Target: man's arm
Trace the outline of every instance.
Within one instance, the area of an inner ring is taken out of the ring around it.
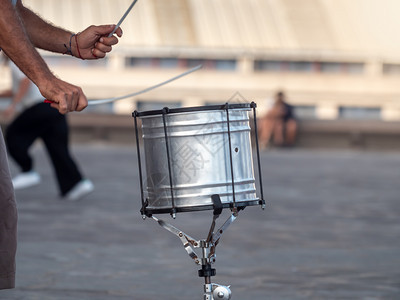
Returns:
[[[5,51],[8,56],[38,87],[44,97],[54,101],[51,105],[62,113],[66,113],[75,110],[79,111],[83,109],[87,106],[87,99],[80,88],[72,85],[60,80],[53,75],[44,61],[34,47],[25,31],[22,23],[17,13],[9,0],[0,0],[0,5],[2,9],[0,11],[0,47]],[[21,5],[20,0],[17,5]]]
[[[16,6],[17,13],[19,16],[23,24],[29,39],[34,45],[36,47],[43,49],[48,50],[52,52],[63,53],[67,51],[63,45],[69,40],[69,38],[73,33],[50,24],[45,21],[37,15],[27,8],[23,6],[21,0],[18,0]]]
[[[111,46],[117,44],[118,40],[115,36],[107,37],[107,35],[113,31],[115,25],[111,25],[91,26],[86,29],[77,35],[77,38],[71,38],[72,32],[63,29],[46,22],[33,12],[27,8],[23,6],[21,0],[17,1],[17,10],[23,22],[30,40],[31,40],[36,47],[58,53],[65,53],[69,50],[73,51],[70,54],[76,57],[84,59],[93,59],[105,57],[106,53],[112,50]],[[123,32],[119,27],[116,33],[120,38]],[[71,49],[66,49],[66,45],[69,48],[69,44],[71,41]],[[77,41],[79,46],[79,53],[77,47]]]
[[[22,2],[18,0],[17,5],[17,12],[12,6],[10,0],[0,0],[0,46],[14,63],[36,84],[44,97],[54,102],[51,106],[57,109],[62,113],[66,113],[70,111],[82,111],[87,105],[87,100],[81,88],[70,84],[59,79],[53,75],[44,61],[34,47],[37,46],[47,50],[64,53],[64,44],[69,44],[71,33],[62,29],[53,26],[45,22],[29,10],[23,7]],[[83,31],[76,39],[73,39],[72,52],[73,56],[78,56],[84,59],[104,57],[106,52],[111,51],[111,46],[117,43],[117,38],[114,36],[109,38],[101,36],[113,31],[112,25],[105,26],[92,26]],[[123,35],[120,27],[117,31],[118,36]],[[80,48],[80,55],[78,54],[76,41]]]
[[[0,14],[0,47],[4,50],[11,60],[15,62],[30,79],[38,85],[43,82],[50,81],[53,75],[42,58],[31,43],[16,12],[12,6],[10,0],[0,0],[1,7]]]

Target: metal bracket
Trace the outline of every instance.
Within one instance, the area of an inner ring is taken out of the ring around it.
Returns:
[[[195,251],[194,248],[209,248],[208,255],[204,258],[209,260],[211,263],[215,263],[215,249],[222,235],[237,217],[237,213],[233,213],[225,222],[215,233],[210,230],[210,242],[197,240],[185,233],[181,230],[170,224],[164,221],[153,216],[151,218],[156,221],[159,225],[165,229],[178,237],[181,241],[186,251],[190,257],[194,260],[196,264],[201,265],[202,263]],[[215,225],[215,215],[212,223]]]
[[[200,264],[199,258],[192,247],[199,247],[200,241],[198,241],[194,239],[177,228],[170,224],[164,221],[153,216],[151,218],[157,222],[163,228],[177,236],[181,241],[186,251],[190,257],[194,260],[195,260],[196,264]]]

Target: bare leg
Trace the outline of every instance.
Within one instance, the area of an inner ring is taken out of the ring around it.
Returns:
[[[292,146],[294,145],[297,133],[297,122],[294,120],[293,119],[289,119],[286,124],[286,144],[290,146]]]
[[[267,117],[263,117],[265,118],[261,119],[260,126],[261,124],[260,129],[259,136],[261,149],[263,149],[267,148],[272,135],[272,133],[274,129],[275,120],[271,118]]]
[[[278,146],[282,146],[284,142],[283,129],[284,131],[284,124],[282,120],[278,120],[275,122],[274,131],[274,137],[273,135],[274,144]]]

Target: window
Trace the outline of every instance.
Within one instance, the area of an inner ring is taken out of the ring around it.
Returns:
[[[345,63],[344,66],[345,73],[354,74],[359,74],[363,73],[364,69],[364,64],[362,63]]]
[[[281,71],[282,69],[282,62],[280,61],[272,61],[260,60],[256,60],[254,64],[254,69],[257,71]]]
[[[205,68],[212,70],[225,71],[232,71],[236,70],[236,66],[237,66],[236,60],[232,59],[194,59],[190,58],[192,59],[183,59],[182,58],[180,66],[185,66],[189,68],[192,68],[200,64]]]
[[[279,72],[285,72],[283,71],[294,72],[302,72],[306,73],[311,72],[315,70],[315,63],[308,61],[290,61],[260,60],[255,60],[254,67],[255,71]]]
[[[313,65],[311,62],[301,61],[290,61],[292,62],[287,62],[286,65],[287,70],[293,72],[309,72],[313,71]]]
[[[186,67],[191,68],[193,68],[199,65],[204,65],[205,61],[204,59],[187,59],[183,60],[183,65],[187,64],[186,65]]]
[[[316,117],[316,110],[315,106],[301,105],[298,105],[294,106],[294,114],[296,118],[301,119],[315,119]]]
[[[386,75],[400,75],[400,64],[383,64],[383,74]]]
[[[235,59],[201,59],[193,58],[187,59],[183,58],[181,59],[170,57],[127,57],[125,63],[127,67],[131,67],[133,68],[137,67],[144,68],[180,68],[178,67],[187,68],[192,68],[201,64],[205,68],[213,70],[224,71],[232,71],[236,70],[236,66],[237,64]]]
[[[343,64],[336,62],[322,62],[318,65],[320,66],[320,71],[323,73],[339,73],[343,72]]]
[[[153,58],[143,57],[127,57],[126,60],[126,65],[129,67],[149,68],[150,68],[156,64],[155,60]]]
[[[221,59],[219,60],[215,60],[215,68],[216,70],[227,71],[232,71],[236,69],[236,60]]]
[[[375,119],[380,119],[381,113],[381,112],[380,108],[376,107],[348,107],[344,106],[339,108],[339,118],[346,119],[367,119],[371,120]]]
[[[363,72],[364,68],[364,64],[362,63],[324,62],[307,61],[271,60],[256,60],[254,63],[254,71],[279,72],[291,72],[310,73],[314,72],[329,73],[354,74],[359,74]]]
[[[177,68],[178,66],[178,59],[176,58],[160,58],[159,61],[159,67],[162,68]]]
[[[163,109],[164,107],[173,108],[178,108],[182,106],[180,101],[176,100],[177,101],[163,101],[151,100],[148,100],[144,101],[138,101],[137,104],[137,110],[140,111],[159,110]]]

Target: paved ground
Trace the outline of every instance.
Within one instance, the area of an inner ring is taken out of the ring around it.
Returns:
[[[233,299],[243,300],[290,299],[400,299],[400,153],[326,152],[293,150],[264,152],[262,156],[264,175],[264,188],[269,207],[264,211],[256,207],[247,207],[223,236],[217,248],[216,276],[212,282],[232,285]],[[160,227],[152,220],[142,220],[139,213],[139,184],[134,146],[108,146],[99,144],[74,146],[73,151],[86,175],[91,178],[96,186],[95,192],[78,203],[63,202],[58,198],[51,169],[40,144],[33,151],[37,161],[37,168],[45,181],[38,187],[17,192],[19,211],[19,239],[17,288],[11,291],[0,291],[0,299],[42,300],[127,299],[151,300],[186,299],[203,299],[202,279],[197,276],[197,267],[187,255],[177,238]],[[204,238],[210,222],[211,212],[180,214],[174,224],[195,238]]]

